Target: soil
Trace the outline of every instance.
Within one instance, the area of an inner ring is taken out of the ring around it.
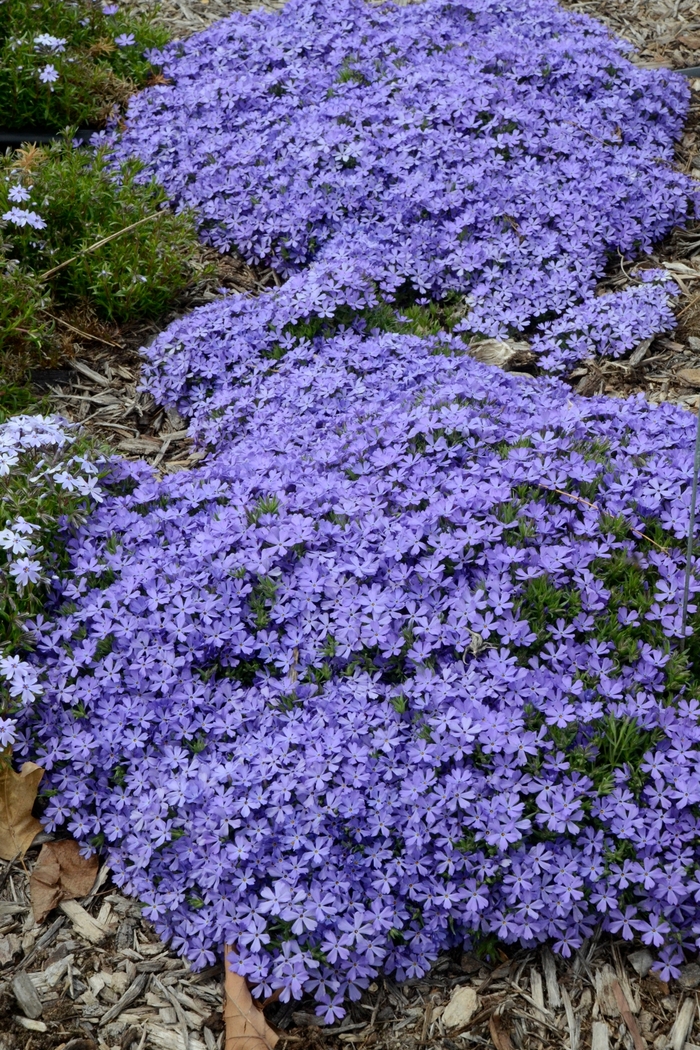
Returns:
[[[388,976],[377,980],[337,1025],[320,1025],[310,1001],[266,1004],[266,1017],[280,1034],[279,1050],[333,1050],[344,1047],[402,1050],[494,1047],[498,1050],[644,1050],[700,1050],[699,1002],[700,964],[687,963],[680,980],[665,984],[649,970],[653,958],[643,946],[605,937],[588,941],[571,960],[555,959],[549,951],[500,950],[490,960],[459,952],[445,953],[425,978],[398,983]],[[160,941],[138,907],[111,885],[107,868],[101,869],[97,888],[80,906],[98,922],[96,930],[57,909],[39,926],[32,916],[27,882],[39,850],[35,845],[24,860],[0,867],[0,1050],[222,1050],[222,966],[196,974]],[[57,323],[64,336],[63,359],[56,369],[37,371],[33,381],[51,409],[80,423],[126,458],[146,458],[161,471],[174,471],[195,463],[201,455],[186,438],[184,421],[139,391],[140,350],[176,315],[214,298],[221,286],[253,294],[276,281],[273,272],[253,269],[234,256],[213,256],[217,267],[216,278],[193,283],[170,316],[158,323],[118,327],[101,324],[87,313],[63,314]],[[673,401],[697,412],[700,401],[700,221],[671,233],[648,261],[667,268],[679,284],[676,331],[636,347],[624,360],[589,359],[570,379],[579,394],[644,395],[652,402]],[[597,17],[633,44],[637,64],[678,69],[700,65],[700,9],[695,0],[563,0],[563,7]],[[251,11],[256,0],[161,0],[158,17],[183,37],[234,11]],[[700,179],[700,79],[689,79],[693,95],[687,126],[677,151],[678,168]],[[22,1014],[11,985],[19,973],[27,973],[42,1002],[42,1015],[33,1021]],[[600,291],[625,287],[633,260],[621,258],[610,266]],[[154,6],[153,0],[131,0],[130,7],[141,10]],[[283,5],[276,0],[263,4],[271,11]]]

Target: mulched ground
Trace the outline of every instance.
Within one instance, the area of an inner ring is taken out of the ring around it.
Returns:
[[[516,1050],[700,1050],[699,1010],[700,964],[688,963],[680,980],[665,984],[650,972],[652,957],[644,948],[607,937],[587,943],[572,960],[555,959],[548,950],[502,952],[489,961],[459,952],[445,954],[426,978],[398,984],[388,977],[376,981],[343,1021],[331,1027],[318,1024],[311,1002],[267,1003],[266,1016],[280,1033],[279,1050],[335,1050],[344,1046],[380,1050],[453,1050],[476,1047]],[[29,907],[28,878],[39,851],[33,846],[24,861],[0,868],[0,1050],[220,1050],[224,1045],[221,1008],[223,992],[221,966],[195,974],[159,941],[137,904],[116,891],[105,867],[90,898],[53,913],[38,927]],[[58,368],[38,370],[33,381],[51,409],[81,423],[126,458],[146,458],[164,473],[192,465],[200,456],[185,437],[185,422],[139,391],[139,351],[163,325],[105,326],[86,314],[74,312],[59,319],[64,354]],[[700,397],[700,222],[671,234],[651,258],[674,274],[682,293],[677,302],[678,327],[673,335],[639,345],[625,360],[586,360],[571,379],[579,394],[621,396],[642,392],[651,402],[674,401],[696,412]],[[700,65],[700,8],[695,0],[562,0],[565,7],[596,16],[633,43],[639,65],[683,68]],[[172,315],[213,299],[221,286],[255,294],[276,280],[271,271],[255,270],[231,256],[216,258],[216,277],[192,284]],[[186,36],[234,10],[252,10],[256,0],[162,0],[159,15],[177,35]],[[677,154],[678,167],[700,178],[700,78],[690,80],[694,95],[687,127]],[[26,973],[41,1000],[41,1015],[27,1018],[18,1004],[12,982]],[[631,260],[621,258],[611,265],[601,289],[624,288]],[[153,0],[130,0],[141,11],[153,6]],[[265,0],[267,9],[280,8],[280,0]]]

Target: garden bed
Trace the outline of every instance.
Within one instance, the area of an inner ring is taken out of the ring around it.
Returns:
[[[648,971],[648,959],[637,945],[593,938],[576,952],[572,961],[553,960],[548,950],[493,949],[491,963],[454,951],[443,956],[427,976],[401,982],[379,977],[339,1024],[321,1025],[310,1003],[270,1004],[267,1014],[283,1033],[283,1045],[331,1047],[354,1045],[385,1047],[496,1045],[497,1050],[542,1046],[589,1047],[643,1045],[682,1047],[691,1028],[696,972],[692,963],[670,987]],[[146,329],[91,325],[90,319],[71,316],[70,352],[78,359],[61,372],[34,376],[64,415],[67,403],[84,406],[70,413],[111,441],[126,458],[141,458],[144,451],[161,468],[174,469],[193,461],[178,450],[185,447],[178,419],[135,397],[136,347],[144,342]],[[700,332],[697,327],[696,263],[700,236],[694,229],[673,236],[653,255],[680,278],[682,323],[676,334],[652,341],[633,364],[629,359],[584,361],[572,378],[581,393],[621,395],[641,390],[654,402],[675,401],[694,408],[700,386],[681,374],[700,366]],[[101,953],[87,947],[66,925],[55,935],[78,944],[69,950],[86,982],[99,968],[107,975],[118,973],[152,973],[182,1003],[182,995],[196,998],[195,984],[164,951],[158,965],[178,976],[172,985],[141,965],[154,951],[155,938],[149,927],[139,926],[126,955],[116,915],[126,915],[127,906],[112,889],[102,889],[102,900],[113,909],[101,913],[106,932]],[[181,1016],[153,978],[130,1006],[122,1028],[110,1028],[105,1045],[138,1046],[145,1032],[145,1046],[185,1048]],[[57,999],[81,1005],[70,1029],[63,1021],[47,1021],[47,1033],[30,1034],[31,1046],[53,1048],[84,1031],[88,1040],[100,1035],[98,1012],[106,1009],[121,981],[92,982],[94,1002],[64,983]],[[473,1014],[461,1024],[447,1025],[444,1010],[457,986],[473,988]],[[256,291],[275,277],[232,264],[231,286]],[[191,1022],[190,1050],[220,1041],[216,1019],[210,1025]],[[21,908],[25,903],[22,876],[14,871],[2,890],[8,900]],[[692,122],[681,147],[680,162],[690,172],[698,146]],[[605,287],[618,290],[626,286],[625,261],[606,278]],[[6,921],[2,936],[18,936],[18,911]],[[671,48],[674,63],[689,61],[688,53]],[[26,923],[26,949],[35,946],[30,923]],[[30,971],[43,960],[38,952],[28,965]],[[43,961],[50,964],[52,945],[46,945]],[[12,1038],[22,1035],[21,1026],[13,1028]],[[665,57],[655,48],[651,60]],[[100,914],[99,900],[90,906]],[[11,965],[22,965],[21,955]],[[94,339],[85,340],[89,328]]]

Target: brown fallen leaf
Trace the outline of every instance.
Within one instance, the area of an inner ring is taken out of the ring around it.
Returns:
[[[700,50],[700,33],[690,33],[685,33],[677,37],[675,41],[692,50]]]
[[[98,869],[98,860],[95,855],[87,859],[80,855],[78,843],[73,838],[44,844],[30,879],[30,891],[33,914],[36,922],[41,923],[48,913],[62,901],[85,897],[89,893],[93,886]]]
[[[228,957],[233,950],[231,946],[225,947],[224,1013],[225,1035],[225,1050],[273,1050],[278,1041],[278,1037],[266,1022],[263,1012],[252,1000],[245,978],[233,972],[228,962]]]
[[[500,1015],[493,1013],[489,1020],[489,1031],[496,1050],[513,1050],[513,1044],[507,1031]]]
[[[44,770],[33,762],[25,762],[18,773],[12,768],[10,752],[0,753],[0,858],[9,861],[24,855],[34,838],[42,829],[40,822],[31,813]]]

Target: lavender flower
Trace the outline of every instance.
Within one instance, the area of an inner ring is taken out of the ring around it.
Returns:
[[[158,86],[131,99],[125,134],[114,142],[117,157],[137,156],[145,165],[144,178],[158,177],[178,205],[197,209],[203,237],[222,252],[234,247],[250,261],[267,263],[286,276],[339,260],[372,283],[385,301],[458,298],[462,318],[456,326],[467,339],[536,331],[534,347],[555,372],[574,363],[577,353],[619,353],[640,331],[664,331],[672,321],[661,287],[600,305],[592,294],[610,253],[644,251],[686,216],[697,191],[690,179],[672,170],[673,143],[681,128],[689,94],[684,80],[666,70],[642,70],[625,58],[626,45],[590,19],[572,16],[548,0],[465,0],[380,8],[355,1],[292,0],[279,15],[233,16],[153,57],[173,86]],[[614,334],[625,311],[624,335]]]
[[[46,64],[39,73],[39,78],[42,83],[49,84],[55,83],[59,79],[59,74],[55,67],[51,64]]]
[[[8,192],[8,199],[14,203],[22,203],[27,201],[30,199],[30,195],[26,188],[19,184],[15,183],[10,188]]]
[[[36,229],[42,229],[46,227],[46,222],[39,214],[31,210],[21,208],[14,206],[2,215],[2,219],[20,227],[29,226]]]
[[[235,965],[259,994],[314,992],[320,1012],[330,1019],[383,968],[404,977],[424,973],[440,950],[488,933],[529,946],[548,940],[569,954],[598,926],[656,945],[700,936],[700,915],[693,888],[700,872],[700,707],[691,692],[684,693],[669,657],[678,641],[695,422],[688,412],[634,400],[578,399],[560,382],[507,375],[472,362],[458,337],[428,339],[347,329],[332,336],[288,336],[282,357],[247,348],[232,320],[256,304],[230,296],[178,322],[170,335],[173,361],[186,328],[190,345],[239,349],[237,393],[220,403],[213,377],[207,402],[219,449],[201,468],[158,480],[144,464],[114,463],[108,496],[70,543],[72,564],[54,618],[30,624],[42,695],[22,714],[15,751],[40,759],[49,772],[46,823],[105,846],[116,882],[143,900],[160,933],[198,965],[207,965],[222,942],[237,943]],[[632,742],[597,759],[613,738]]]
[[[64,52],[67,41],[65,38],[59,38],[47,33],[43,33],[34,37],[35,50],[40,52],[48,50],[53,53],[58,54]]]

